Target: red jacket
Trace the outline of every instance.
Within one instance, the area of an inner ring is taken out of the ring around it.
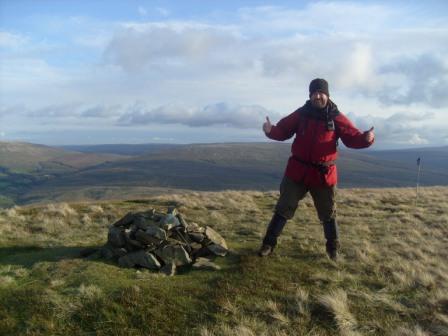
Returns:
[[[327,118],[324,112],[313,110],[310,106],[309,102],[278,122],[267,135],[270,139],[282,141],[289,139],[295,134],[296,135],[291,149],[292,154],[289,160],[285,171],[285,175],[297,182],[303,181],[308,187],[332,186],[337,184],[337,168],[334,162],[337,158],[338,154],[337,149],[337,141],[340,137],[345,146],[352,148],[365,148],[370,146],[373,142],[367,142],[366,137],[366,132],[363,133],[356,128],[347,117],[338,111],[336,106],[330,100],[327,112],[331,115],[330,121],[334,121],[335,131],[327,129]]]

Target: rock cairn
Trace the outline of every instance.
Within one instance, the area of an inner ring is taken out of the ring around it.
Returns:
[[[107,242],[101,250],[102,256],[108,259],[116,260],[120,266],[128,268],[139,267],[160,271],[168,275],[174,275],[178,266],[191,265],[195,268],[219,269],[219,265],[215,264],[208,258],[218,256],[225,256],[229,250],[223,237],[209,226],[204,228],[195,223],[187,223],[183,216],[174,208],[168,208],[166,215],[153,209],[143,212],[130,212],[109,227]]]

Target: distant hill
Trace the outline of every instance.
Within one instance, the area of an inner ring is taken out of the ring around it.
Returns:
[[[5,168],[14,173],[58,173],[77,170],[96,165],[109,161],[113,161],[123,158],[123,155],[104,153],[84,153],[36,144],[20,142],[0,142],[0,167]]]
[[[423,170],[429,169],[431,171],[439,171],[444,173],[448,173],[448,146],[444,146],[442,147],[432,147],[412,149],[394,150],[370,151],[369,155],[373,157],[398,162],[409,165],[411,167],[416,165],[417,158],[421,158],[421,164]]]
[[[77,152],[68,151],[67,148],[56,148],[27,144],[13,146],[3,145],[4,150],[0,156],[0,174],[0,184],[6,186],[2,194],[19,203],[27,203],[50,199],[100,199],[109,198],[113,195],[130,197],[134,194],[160,193],[163,189],[180,190],[194,190],[215,191],[228,189],[243,190],[277,190],[282,177],[290,151],[290,143],[268,142],[270,143],[237,143],[174,145],[127,145],[76,146]],[[422,157],[421,185],[448,185],[448,152],[447,147],[436,148],[412,150],[382,151],[340,149],[340,157],[338,161],[339,187],[401,187],[416,186],[416,157]]]
[[[113,154],[129,156],[133,156],[154,153],[177,147],[182,147],[182,145],[166,144],[104,144],[100,145],[72,145],[60,146],[61,149],[85,153],[92,153]]]
[[[70,151],[58,148],[35,144],[19,142],[0,142],[0,207],[3,205],[12,205],[18,199],[27,193],[30,189],[43,182],[64,174],[68,174],[93,166],[110,161],[118,160],[124,157],[116,154],[92,153],[83,153]]]
[[[122,182],[128,184],[140,184],[203,190],[238,189],[271,189],[277,187],[290,153],[290,143],[230,143],[228,144],[199,144],[179,146],[96,166],[71,175],[68,180],[66,176],[54,183],[69,184],[76,184],[78,180],[102,181],[106,184]],[[416,181],[416,159],[421,152],[416,153],[408,152],[400,156],[395,153],[389,156],[387,151],[352,150],[341,149],[338,165],[341,187],[385,187],[414,186]],[[423,185],[448,185],[448,170],[443,169],[443,162],[448,162],[448,151],[430,149],[423,160],[425,167],[420,180]]]

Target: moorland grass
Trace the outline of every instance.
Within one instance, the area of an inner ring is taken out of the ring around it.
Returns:
[[[448,335],[448,201],[448,187],[421,188],[419,202],[415,206],[415,189],[345,189],[338,192],[338,214],[343,254],[337,263],[330,261],[325,254],[322,228],[318,222],[311,199],[307,197],[300,205],[295,217],[286,227],[274,255],[262,259],[255,255],[277,197],[277,192],[194,192],[187,194],[174,194],[136,200],[88,203],[64,203],[9,208],[0,212],[0,334],[11,335],[331,335]],[[114,263],[99,259],[78,257],[82,248],[100,246],[105,243],[108,226],[128,212],[156,208],[163,211],[170,205],[176,205],[189,222],[212,226],[225,237],[231,250],[228,256],[214,260],[223,268],[219,271],[194,270],[185,266],[175,277],[166,277],[152,271],[119,268]]]

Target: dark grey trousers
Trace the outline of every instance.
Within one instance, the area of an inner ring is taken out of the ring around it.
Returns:
[[[285,176],[284,177],[280,186],[280,196],[275,208],[275,212],[287,219],[292,219],[300,201],[305,197],[308,192],[311,194],[319,219],[323,223],[336,219],[336,206],[335,202],[336,190],[335,186],[329,187],[321,187],[311,188],[307,187],[302,183],[298,183]]]
[[[326,245],[327,251],[333,251],[337,250],[339,245],[338,238],[338,228],[336,220],[335,197],[335,187],[308,188],[302,183],[297,183],[285,176],[282,181],[280,188],[280,197],[276,205],[273,217],[269,224],[264,238],[263,243],[274,247],[277,243],[277,239],[281,233],[287,221],[293,217],[300,201],[306,196],[307,192],[310,192],[319,218],[323,226],[325,237],[327,241]]]

